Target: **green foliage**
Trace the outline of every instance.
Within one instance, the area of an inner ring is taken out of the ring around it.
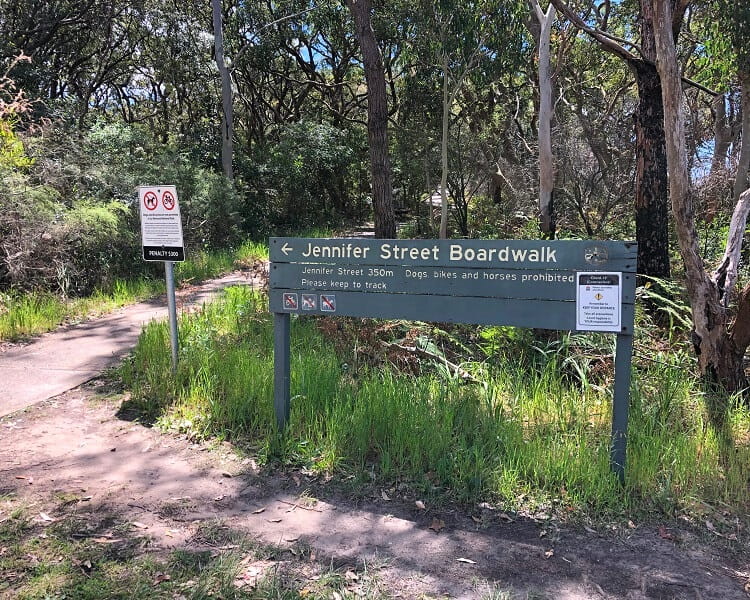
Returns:
[[[33,164],[33,159],[29,158],[26,154],[23,143],[13,128],[13,122],[7,119],[0,118],[0,168],[5,169],[25,169],[29,167]]]
[[[415,377],[344,360],[318,330],[314,319],[295,319],[292,340],[292,415],[284,440],[276,437],[272,405],[272,330],[264,299],[240,288],[202,314],[185,317],[179,325],[182,344],[178,374],[170,377],[167,326],[152,324],[145,331],[132,358],[121,372],[135,403],[163,425],[200,437],[217,436],[248,444],[267,456],[321,471],[405,482],[419,494],[435,494],[465,501],[495,500],[516,508],[522,496],[541,503],[553,498],[567,511],[604,513],[630,508],[673,511],[687,507],[696,498],[709,502],[721,501],[740,508],[746,501],[744,486],[750,471],[750,454],[743,445],[727,464],[722,461],[719,440],[706,427],[705,414],[693,381],[682,376],[686,355],[664,355],[635,368],[627,489],[624,495],[609,469],[612,367],[612,336],[567,334],[545,338],[523,329],[493,328],[483,330],[483,345],[489,358],[484,366],[473,370],[481,385],[468,384],[448,371],[426,371]],[[737,406],[730,411],[735,434],[747,436],[750,426],[746,411]],[[439,356],[441,350],[427,339],[415,342]]]
[[[307,121],[277,127],[268,143],[256,148],[253,158],[254,164],[246,166],[254,176],[249,184],[253,193],[244,214],[251,232],[264,235],[276,229],[299,229],[332,224],[355,215],[358,208],[352,200],[350,191],[358,154],[363,151],[363,139],[343,129]]]
[[[66,321],[75,321],[98,315],[133,302],[151,297],[164,292],[165,285],[163,277],[153,279],[140,277],[133,279],[107,279],[107,283],[96,288],[90,296],[64,299],[48,292],[18,292],[0,293],[0,340],[18,340],[53,330]],[[182,281],[197,281],[219,275],[235,268],[252,267],[259,260],[267,259],[268,247],[248,241],[235,251],[202,251],[177,264],[175,270],[175,276],[178,283]]]
[[[155,268],[142,261],[141,256],[136,187],[141,184],[174,183],[180,196],[187,255],[199,255],[201,250],[237,246],[242,238],[241,200],[238,193],[222,175],[197,163],[174,144],[156,145],[144,128],[101,120],[84,134],[58,124],[45,131],[43,136],[27,136],[30,158],[22,170],[18,164],[0,168],[0,232],[7,246],[16,250],[4,253],[0,259],[0,286],[22,289],[43,289],[74,296],[91,294],[96,287],[109,287],[115,280],[156,273]]]

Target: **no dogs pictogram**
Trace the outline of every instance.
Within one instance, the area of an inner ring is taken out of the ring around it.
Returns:
[[[182,227],[178,194],[175,186],[167,185],[139,186],[138,191],[141,222],[141,235],[144,261],[160,261],[175,262],[184,261],[184,251]]]
[[[143,200],[144,205],[148,211],[152,211],[156,209],[158,205],[158,198],[154,192],[149,191],[144,195]]]
[[[302,310],[315,310],[317,307],[317,295],[311,294],[302,294]]]
[[[165,209],[170,211],[174,209],[175,205],[175,199],[173,194],[169,191],[165,191],[162,196],[162,203]]]

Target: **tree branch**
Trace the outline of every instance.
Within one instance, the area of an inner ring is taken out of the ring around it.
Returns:
[[[604,49],[612,53],[629,62],[638,61],[638,57],[629,51],[621,43],[631,46],[642,55],[640,47],[636,44],[610,34],[600,29],[591,27],[562,0],[551,0],[551,4],[559,11],[563,14],[577,27],[592,37],[600,43]]]
[[[693,87],[710,95],[715,97],[720,95],[720,93],[705,86],[693,80],[683,76],[682,78],[682,82],[687,85]]]

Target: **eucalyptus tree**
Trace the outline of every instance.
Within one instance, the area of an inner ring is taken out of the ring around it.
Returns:
[[[735,392],[748,389],[744,368],[744,354],[750,344],[750,283],[746,284],[737,297],[734,311],[730,310],[737,277],[741,249],[750,206],[750,188],[740,194],[731,219],[724,255],[712,274],[707,271],[699,251],[689,171],[685,147],[682,76],[678,59],[674,31],[670,24],[674,21],[673,6],[668,0],[649,0],[655,17],[655,37],[658,67],[662,85],[670,182],[670,194],[680,252],[685,266],[687,288],[692,310],[694,330],[692,337],[701,371],[708,382],[718,385],[726,391]],[[739,31],[747,32],[750,27],[750,11],[745,10],[736,3],[730,17]],[[748,53],[740,47],[738,57],[740,64],[747,64]],[[722,416],[718,415],[718,425],[722,425]]]
[[[234,102],[230,69],[226,61],[224,50],[224,33],[222,4],[221,0],[211,0],[212,18],[214,42],[214,56],[221,82],[221,163],[224,174],[231,182],[234,178],[233,163],[234,111]]]
[[[639,273],[662,278],[670,276],[668,217],[668,186],[666,166],[666,153],[660,78],[656,68],[656,45],[654,35],[654,15],[650,0],[640,0],[634,8],[632,2],[616,2],[609,0],[599,3],[584,1],[584,10],[580,12],[564,0],[551,0],[552,4],[573,23],[599,44],[602,49],[624,60],[634,75],[638,90],[639,104],[634,114],[636,146],[635,215]],[[688,2],[681,0],[672,15],[673,21],[670,26],[678,33]],[[627,32],[637,32],[635,39],[626,39]]]
[[[556,16],[556,10],[550,2],[545,12],[537,0],[528,0],[531,15],[530,28],[535,39],[538,55],[539,115],[538,113],[539,171],[539,200],[540,228],[547,237],[554,238],[555,228],[553,211],[554,163],[552,148],[551,129],[553,117],[553,87],[550,55],[551,51],[551,39],[552,29]]]
[[[740,195],[750,184],[750,47],[747,42],[750,38],[750,4],[741,0],[719,0],[717,4],[719,9],[719,22],[725,37],[729,42],[732,50],[737,77],[741,92],[740,92],[742,111],[741,136],[742,142],[737,167],[733,192],[735,203],[739,200]],[[720,37],[722,32],[716,32]]]
[[[75,100],[75,115],[81,128],[90,109],[95,107],[106,108],[112,100],[111,89],[130,80],[135,53],[134,49],[143,35],[144,0],[125,1],[121,0],[96,1],[92,0],[47,2],[38,0],[1,0],[0,5],[0,55],[6,61],[21,52],[31,58],[30,65],[21,65],[13,74],[17,81],[32,97],[44,100]]]
[[[372,26],[372,0],[345,0],[353,18],[355,34],[361,50],[367,88],[368,132],[373,205],[376,237],[385,238],[396,238],[395,212],[393,204],[391,163],[389,151],[387,129],[388,123],[387,88],[382,55]]]
[[[481,104],[461,102],[464,92],[477,99],[493,93],[515,75],[519,58],[523,56],[522,29],[524,6],[519,2],[501,2],[497,0],[473,0],[469,2],[446,0],[435,2],[420,0],[412,9],[412,33],[409,37],[409,52],[405,60],[414,64],[412,70],[418,73],[417,77],[428,76],[440,81],[440,85],[434,88],[440,99],[440,183],[441,201],[440,238],[448,237],[450,132],[453,124],[470,114],[482,110]],[[453,193],[454,202],[464,194]],[[465,216],[465,207],[457,207]]]

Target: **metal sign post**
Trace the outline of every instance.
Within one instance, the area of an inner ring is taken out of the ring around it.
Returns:
[[[169,317],[171,356],[172,372],[175,373],[177,369],[179,344],[176,305],[176,300],[174,274],[174,263],[171,261],[165,261],[165,274],[167,294],[168,313]]]
[[[170,331],[170,337],[172,372],[176,372],[178,357],[178,333],[174,273],[174,261],[184,261],[183,235],[179,204],[175,186],[140,186],[138,190],[143,252],[144,261],[163,261],[165,265],[165,273]]]
[[[629,241],[392,240],[270,238],[270,309],[274,314],[274,402],[278,427],[282,431],[290,415],[290,314],[313,314],[512,326],[547,329],[609,332],[617,335],[610,466],[621,482],[625,475],[629,393],[633,336],[637,245]]]

